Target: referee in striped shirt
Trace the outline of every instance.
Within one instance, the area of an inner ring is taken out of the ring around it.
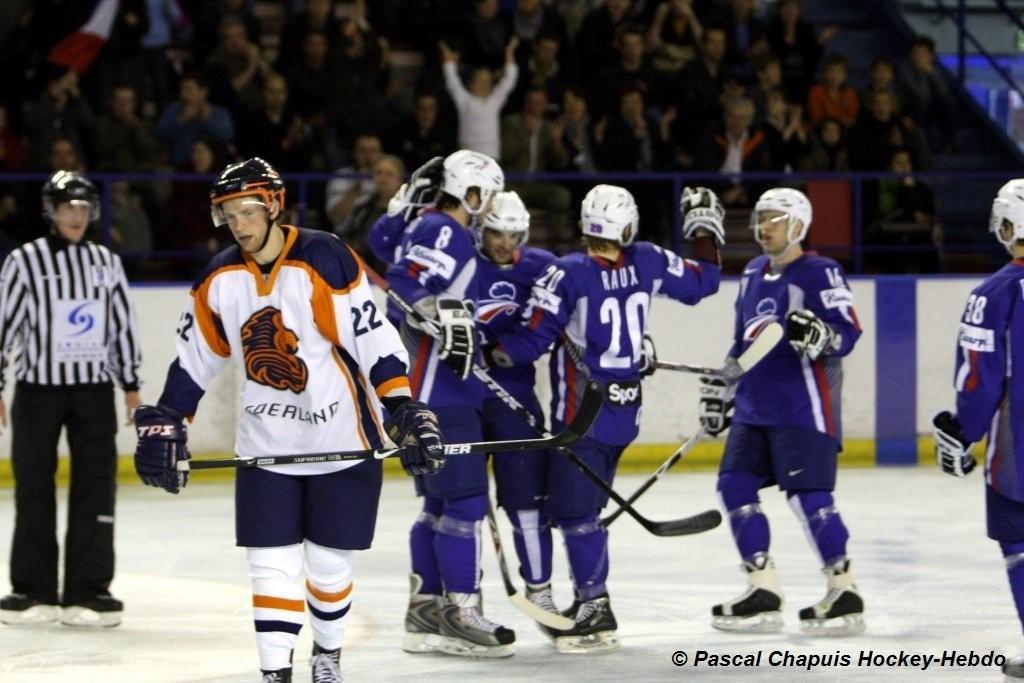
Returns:
[[[115,626],[120,622],[123,605],[108,593],[114,570],[113,534],[116,466],[114,381],[124,390],[128,417],[140,404],[138,371],[141,358],[136,327],[121,260],[109,250],[84,238],[88,225],[99,218],[99,197],[95,186],[81,174],[63,171],[55,173],[43,187],[43,207],[51,232],[12,251],[0,270],[0,389],[4,381],[8,354],[18,347],[15,374],[17,381],[11,413],[16,519],[10,562],[11,594],[0,600],[0,621],[11,625],[57,621],[74,626]],[[71,481],[62,594],[58,592],[58,546],[56,538],[55,479],[58,437],[65,426],[71,453]],[[0,425],[6,426],[6,407],[0,399]]]

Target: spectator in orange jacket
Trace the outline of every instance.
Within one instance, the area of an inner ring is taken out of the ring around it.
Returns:
[[[830,55],[825,62],[820,82],[810,88],[807,99],[808,116],[812,125],[816,126],[826,118],[832,117],[841,120],[848,128],[856,121],[860,104],[859,97],[855,89],[846,82],[847,74],[847,59],[841,55]]]

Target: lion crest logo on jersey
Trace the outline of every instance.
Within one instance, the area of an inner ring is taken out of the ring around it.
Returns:
[[[268,306],[253,313],[242,327],[241,337],[246,375],[251,381],[280,390],[289,390],[297,394],[304,392],[308,378],[308,366],[297,354],[299,343],[296,334],[283,324],[281,310]]]
[[[488,291],[489,298],[477,302],[476,319],[485,323],[502,313],[512,316],[516,315],[520,305],[515,301],[517,293],[516,286],[512,283],[504,280],[493,282]]]

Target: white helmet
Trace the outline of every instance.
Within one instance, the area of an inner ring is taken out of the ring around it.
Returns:
[[[1013,179],[1001,187],[993,201],[989,226],[989,230],[994,233],[997,239],[1009,250],[1016,240],[1024,239],[1024,179]],[[1003,239],[1000,228],[1005,220],[1012,224],[1013,232],[1008,240]]]
[[[490,208],[483,216],[480,224],[481,229],[490,229],[500,232],[519,236],[519,246],[527,241],[529,228],[530,216],[525,205],[515,191],[496,192],[493,197]]]
[[[601,184],[594,187],[587,193],[581,205],[581,230],[583,234],[617,242],[622,246],[627,246],[633,242],[638,230],[639,217],[635,200],[629,191],[619,186]]]
[[[504,190],[504,175],[499,165],[490,157],[481,153],[463,149],[451,154],[444,160],[441,190],[459,200],[462,206],[472,217],[476,217],[487,205],[493,194]],[[465,198],[471,188],[478,188],[481,202],[478,208],[472,209]]]
[[[787,240],[790,246],[799,242],[805,238],[812,221],[812,209],[811,204],[806,195],[798,190],[790,188],[773,188],[763,193],[759,198],[751,214],[751,227],[755,232],[755,237],[759,239],[760,213],[767,211],[775,211],[784,214],[776,220],[787,219]],[[792,230],[798,220],[801,224],[798,235],[792,236]]]

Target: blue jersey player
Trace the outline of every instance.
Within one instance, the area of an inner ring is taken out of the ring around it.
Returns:
[[[496,337],[497,345],[488,348],[487,356],[492,365],[529,363],[555,345],[551,361],[553,431],[572,419],[584,381],[589,377],[605,383],[607,398],[588,435],[572,450],[610,484],[623,449],[637,436],[641,403],[640,375],[643,340],[652,297],[660,294],[691,305],[719,290],[720,272],[717,246],[723,239],[721,207],[713,193],[704,189],[687,192],[700,197],[684,222],[684,237],[693,239],[696,260],[688,260],[647,242],[635,242],[639,217],[633,196],[621,186],[597,185],[586,195],[581,208],[581,227],[587,251],[562,257],[553,263],[535,283],[521,325]],[[554,454],[548,458],[546,512],[563,535],[575,591],[575,603],[564,613],[576,622],[569,631],[549,631],[559,651],[587,653],[617,648],[616,622],[610,606],[606,582],[609,567],[607,533],[598,516],[608,497],[565,458]]]
[[[834,261],[803,250],[801,244],[812,221],[811,205],[803,192],[781,187],[761,194],[750,219],[763,252],[744,267],[737,299],[734,341],[726,362],[733,361],[769,321],[784,320],[789,343],[777,346],[733,387],[711,377],[701,377],[700,423],[714,436],[732,424],[716,484],[749,582],[748,590],[736,599],[712,607],[713,627],[728,631],[774,632],[782,629],[782,595],[768,550],[770,537],[767,519],[761,510],[758,489],[775,484],[785,493],[819,555],[829,587],[825,599],[798,614],[805,632],[832,635],[857,633],[863,630],[863,603],[854,583],[846,548],[848,534],[833,500],[838,452],[841,446],[840,396],[842,377],[841,358],[850,352],[861,333],[842,268]]]
[[[491,208],[481,221],[477,278],[480,294],[476,310],[477,325],[491,337],[510,331],[518,324],[534,283],[555,259],[551,253],[542,249],[526,246],[530,216],[523,202],[514,191],[495,194]],[[527,584],[526,596],[542,607],[556,612],[550,589],[552,549],[550,521],[541,505],[545,489],[546,451],[500,454],[493,461],[498,503],[506,511],[514,530],[513,540],[520,565],[520,573]],[[537,432],[496,397],[487,397],[483,404],[484,437],[490,440],[534,438]],[[543,415],[535,393],[535,371],[532,361],[509,367],[493,367],[490,375],[543,424]]]
[[[1019,618],[1024,625],[1024,475],[1022,443],[1019,433],[1024,426],[1024,384],[1014,380],[1015,368],[1024,366],[1024,310],[1021,293],[1024,282],[1024,179],[1015,179],[1002,186],[993,203],[989,227],[1013,259],[971,292],[959,325],[954,378],[956,392],[956,416],[944,411],[934,417],[937,462],[943,471],[961,478],[974,469],[976,460],[966,450],[987,435],[985,466],[987,525],[988,536],[1000,544]],[[1024,657],[1014,657],[1005,662],[1003,669],[1008,676],[1024,679]]]
[[[462,149],[444,160],[440,194],[435,209],[427,209],[404,230],[396,260],[386,273],[392,288],[426,317],[437,320],[444,339],[436,340],[407,322],[401,331],[411,359],[410,384],[414,396],[436,412],[441,432],[448,440],[483,441],[481,418],[485,388],[470,372],[477,353],[473,309],[481,297],[477,276],[478,264],[474,224],[488,209],[493,196],[504,188],[504,175],[495,161],[486,155]],[[403,649],[410,652],[437,651],[471,657],[501,657],[513,655],[514,632],[482,617],[479,580],[480,529],[487,507],[486,455],[461,456],[446,477],[417,477],[417,490],[424,498],[423,511],[411,529],[412,585]]]

